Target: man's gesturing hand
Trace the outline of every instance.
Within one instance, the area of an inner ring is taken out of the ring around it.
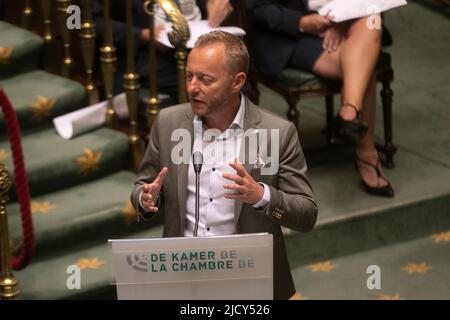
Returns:
[[[155,205],[165,177],[168,171],[168,167],[164,167],[159,173],[156,179],[152,183],[143,185],[141,197],[141,202],[143,209],[149,212],[157,212],[158,208]]]
[[[224,173],[223,177],[236,183],[232,184],[225,184],[224,187],[225,189],[234,190],[234,193],[227,193],[224,197],[228,199],[237,199],[241,200],[246,203],[254,205],[263,198],[264,192],[264,187],[260,184],[255,181],[252,176],[248,174],[243,165],[236,159],[233,163],[228,164],[234,169],[235,169],[237,174]]]

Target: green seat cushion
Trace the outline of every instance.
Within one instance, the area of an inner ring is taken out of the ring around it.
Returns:
[[[31,70],[37,67],[40,51],[44,41],[37,35],[26,30],[22,29],[3,21],[0,21],[0,45],[2,53],[0,53],[0,78],[4,78],[12,75]]]
[[[294,87],[311,87],[320,85],[324,82],[320,78],[315,75],[311,73],[291,68],[287,68],[282,71],[278,76],[276,80],[283,86]]]
[[[286,68],[277,76],[276,80],[280,85],[289,87],[293,87],[297,89],[301,88],[302,90],[315,89],[326,88],[330,82],[312,73],[295,69],[290,68]],[[382,72],[387,70],[391,68],[391,55],[386,52],[381,52],[378,59],[376,67],[377,72]]]

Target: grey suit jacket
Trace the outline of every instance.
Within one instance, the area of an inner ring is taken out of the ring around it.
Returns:
[[[279,129],[279,169],[277,174],[271,175],[261,175],[261,168],[255,166],[252,159],[243,165],[256,181],[264,183],[270,187],[270,202],[265,212],[258,211],[248,204],[235,200],[235,222],[237,234],[267,232],[273,234],[274,244],[274,299],[288,299],[295,293],[295,289],[288,262],[281,225],[299,231],[308,231],[312,229],[317,219],[317,208],[313,195],[312,189],[306,175],[306,164],[295,126],[291,123],[256,106],[246,98],[246,106],[244,118],[244,131],[251,129]],[[151,183],[164,166],[169,167],[158,202],[164,202],[164,237],[179,237],[184,235],[186,208],[188,172],[188,164],[174,164],[171,160],[171,153],[173,148],[179,141],[171,141],[171,135],[174,130],[182,128],[190,132],[191,141],[186,142],[192,147],[194,134],[193,121],[194,116],[191,110],[190,104],[182,104],[161,110],[151,130],[149,143],[132,192],[131,201],[140,214],[148,218],[149,216],[140,209],[139,198],[143,183]],[[270,144],[270,134],[268,134]]]

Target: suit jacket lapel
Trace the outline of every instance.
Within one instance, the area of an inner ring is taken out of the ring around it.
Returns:
[[[261,115],[259,109],[245,96],[245,103],[244,126],[243,130],[245,134],[249,137],[249,142],[250,140],[256,138],[257,144],[257,150],[259,150],[259,144],[258,125],[261,120]],[[241,145],[239,159],[248,159],[244,164],[246,171],[251,174],[256,159],[250,159],[249,154],[249,148],[245,146],[245,138],[243,137],[241,141]],[[236,227],[240,216],[243,204],[241,200],[236,200],[234,209],[235,217],[235,222]]]
[[[184,231],[186,215],[187,187],[188,183],[188,175],[189,163],[185,164],[184,163],[177,166],[177,177],[178,187],[177,185],[178,193],[178,200],[180,212],[180,234],[183,235]],[[189,109],[186,113],[186,118],[180,125],[180,127],[189,131],[191,140],[190,145],[191,146],[189,158],[192,152],[194,138],[193,117],[192,113]]]

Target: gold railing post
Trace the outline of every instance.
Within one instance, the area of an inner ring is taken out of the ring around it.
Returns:
[[[132,0],[126,0],[126,12],[127,34],[127,71],[124,75],[124,84],[123,86],[126,92],[127,104],[129,112],[130,126],[129,139],[131,147],[132,157],[132,166],[134,171],[137,171],[142,160],[143,156],[143,152],[137,132],[137,123],[139,99],[139,92],[140,88],[139,75],[136,71],[134,57],[134,36],[133,29],[132,6]]]
[[[97,99],[94,96],[95,86],[93,82],[93,69],[95,54],[95,39],[96,37],[95,26],[92,20],[92,17],[90,4],[90,0],[84,0],[83,3],[82,20],[81,29],[79,35],[81,39],[81,43],[82,55],[86,71],[87,78],[86,89],[88,93],[89,97],[89,104],[95,103]]]
[[[67,27],[67,20],[68,16],[67,9],[70,5],[70,0],[57,0],[57,6],[59,25],[62,36],[63,42],[64,52],[64,56],[62,70],[62,74],[65,78],[70,76],[70,69],[72,65],[72,59],[70,53],[70,35],[69,30]]]
[[[22,27],[29,30],[30,28],[30,24],[32,13],[32,9],[30,5],[30,0],[25,0],[24,3],[24,8],[22,12]]]
[[[186,49],[181,47],[176,49],[176,54],[175,52],[177,63],[178,74],[179,96],[179,103],[183,103],[188,102],[188,99],[186,85],[186,70],[187,56]]]
[[[116,55],[116,49],[113,45],[111,26],[110,11],[109,0],[103,0],[103,15],[104,32],[103,36],[104,40],[103,47],[100,48],[101,56],[100,58],[102,74],[106,97],[108,101],[106,115],[106,123],[111,128],[117,128],[118,124],[117,114],[114,109],[113,100],[114,78],[117,58]]]
[[[44,22],[44,39],[46,43],[49,43],[53,38],[51,31],[51,4],[51,0],[41,0],[41,6],[43,14]]]
[[[157,94],[156,63],[157,65],[156,56],[156,45],[154,35],[155,28],[154,27],[154,8],[155,0],[146,0],[144,3],[144,9],[148,16],[148,22],[150,33],[149,54],[149,96],[146,102],[148,106],[146,112],[148,127],[150,130],[159,112],[160,106],[160,101]]]
[[[186,43],[190,37],[189,27],[184,16],[172,0],[156,0],[169,18],[172,23],[172,31],[168,35],[169,40],[176,50],[175,57],[177,61],[178,77],[179,100],[180,104],[188,101],[186,87],[186,79],[185,81],[187,55],[186,50]]]
[[[169,18],[172,23],[172,30],[168,35],[169,40],[176,50],[175,56],[177,60],[178,76],[179,99],[180,103],[187,102],[187,98],[185,77],[186,53],[186,43],[190,36],[189,28],[184,16],[172,0],[146,0],[144,4],[144,8],[149,17],[150,40],[149,51],[149,71],[150,93],[147,103],[149,107],[147,111],[149,125],[150,129],[154,120],[158,114],[160,102],[157,96],[156,69],[156,47],[154,35],[154,14],[153,5],[157,2],[161,7]]]
[[[11,263],[11,259],[9,241],[9,236],[7,218],[7,210],[6,206],[8,198],[8,192],[11,186],[11,178],[5,164],[0,164],[0,299],[13,299],[18,296],[20,292],[18,287],[18,283],[12,272]]]

